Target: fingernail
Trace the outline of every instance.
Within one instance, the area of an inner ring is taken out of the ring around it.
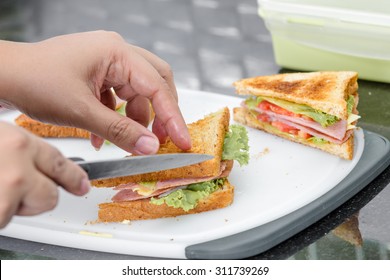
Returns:
[[[94,147],[96,151],[100,151],[101,147],[102,147],[104,142],[99,143],[96,145],[95,143],[96,147],[95,145]]]
[[[85,179],[82,179],[80,190],[80,193],[85,194],[89,191],[90,187],[91,187],[90,182],[87,178],[83,178]]]
[[[158,152],[157,151],[159,147],[159,143],[155,138],[148,136],[141,136],[137,141],[135,145],[135,152],[139,154],[154,154],[152,153]]]

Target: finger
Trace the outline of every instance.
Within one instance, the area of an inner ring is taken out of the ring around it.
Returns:
[[[113,90],[109,89],[105,90],[106,91],[101,92],[100,97],[100,102],[107,107],[111,109],[115,110],[116,106],[116,98],[115,98]]]
[[[105,140],[101,137],[95,134],[91,133],[90,135],[90,139],[91,145],[96,149],[94,150],[99,151],[102,146],[103,145]]]
[[[174,81],[173,73],[168,63],[161,59],[161,58],[145,49],[135,46],[133,46],[136,51],[140,54],[157,70],[160,75],[167,83],[177,103],[178,101],[178,97],[176,87]]]
[[[98,103],[92,102],[91,105],[94,109],[89,117],[86,119],[85,128],[117,145],[119,147],[129,152],[137,154],[152,154],[156,153],[159,147],[159,142],[155,135],[150,131],[140,124],[127,117],[121,115],[116,112],[111,110],[97,102]]]
[[[12,194],[12,192],[10,193],[11,195],[7,195],[7,192],[5,192],[1,191],[2,196],[0,198],[0,229],[3,228],[11,221],[12,217],[17,211],[19,203],[19,198],[13,199]]]
[[[0,192],[0,228],[4,227],[8,224],[12,217],[16,212],[20,203],[22,194],[20,190],[18,189],[15,191],[14,185],[16,184],[18,180],[12,180],[12,174],[6,169],[0,170],[0,178],[2,178]]]
[[[2,186],[0,190],[0,228],[4,227],[11,219],[13,215],[35,215],[54,208],[57,203],[58,197],[58,190],[56,184],[37,170],[32,165],[25,169],[15,168],[14,161],[13,164],[3,169],[0,177],[3,178],[2,182]],[[19,161],[19,166],[26,164]],[[8,174],[5,177],[4,174]]]
[[[168,136],[168,135],[162,122],[156,117],[154,120],[152,127],[152,130],[158,138],[160,143],[165,143]]]
[[[35,165],[38,170],[69,192],[76,195],[83,195],[87,193],[89,189],[89,182],[88,178],[87,173],[83,170],[76,164],[72,161],[64,157],[57,149],[43,141],[37,141],[37,147],[35,155],[34,160]]]
[[[132,90],[150,99],[157,117],[160,119],[165,129],[175,144],[184,150],[187,150],[191,148],[191,142],[188,130],[180,111],[177,103],[168,84],[159,74],[156,69],[141,56],[133,54],[134,55],[128,59],[133,62],[129,66],[129,79]],[[130,97],[122,95],[127,93],[122,90],[120,97],[127,100]]]
[[[43,212],[51,210],[57,205],[58,199],[58,188],[56,183],[48,178],[40,172],[35,172],[28,182],[29,186],[24,187],[29,190],[23,198],[18,207],[16,214],[23,216],[27,216],[39,214]]]
[[[135,46],[134,47],[137,52],[141,54],[158,72],[162,78],[166,81],[177,103],[178,101],[178,96],[176,87],[174,81],[173,73],[168,63],[163,60],[159,57],[145,49]],[[156,135],[159,139],[160,143],[164,143],[168,136],[168,134],[162,122],[159,118],[155,118],[152,130]]]
[[[150,109],[150,104],[149,100],[145,97],[138,95],[131,100],[127,102],[126,107],[126,115],[133,120],[146,127],[149,125],[150,121],[151,114]]]
[[[116,106],[116,99],[114,93],[111,89],[108,89],[100,93],[100,100],[102,104],[109,108],[113,110],[115,110]],[[91,132],[90,140],[93,147],[97,150],[99,150],[104,143],[104,139],[101,137],[92,133]]]

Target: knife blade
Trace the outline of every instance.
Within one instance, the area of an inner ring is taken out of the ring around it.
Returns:
[[[165,154],[141,156],[134,156],[117,159],[92,161],[85,161],[80,158],[70,158],[86,171],[90,180],[99,179],[120,177],[159,171],[182,167],[202,162],[214,158],[212,155],[191,153],[173,153],[171,154]]]

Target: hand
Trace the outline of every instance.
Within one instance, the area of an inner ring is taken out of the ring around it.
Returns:
[[[6,123],[0,122],[0,197],[0,228],[3,228],[11,219],[13,215],[21,215],[25,216],[38,214],[51,209],[57,204],[58,194],[58,185],[62,186],[66,190],[76,195],[83,195],[88,192],[89,187],[89,183],[87,175],[83,170],[71,161],[62,156],[58,150],[37,137],[27,132],[22,129]]]
[[[190,149],[191,145],[188,131],[177,103],[177,95],[171,71],[167,63],[146,50],[127,44],[117,33],[99,31],[61,36],[32,44],[27,44],[3,42],[3,49],[0,53],[3,65],[10,65],[0,70],[0,78],[5,76],[0,92],[0,102],[15,107],[36,119],[57,124],[74,126],[89,130],[93,133],[91,140],[93,145],[98,148],[102,145],[103,139],[107,139],[127,151],[139,154],[151,154],[157,152],[159,145],[158,139],[162,142],[169,135],[176,145],[184,150]],[[110,88],[114,89],[118,97],[127,101],[126,118],[115,112],[115,98]],[[151,102],[156,115],[152,130],[154,134],[144,127],[149,124]]]

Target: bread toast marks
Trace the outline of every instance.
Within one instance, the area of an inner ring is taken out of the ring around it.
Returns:
[[[268,76],[262,76],[244,79],[238,81],[233,84],[236,88],[237,94],[244,95],[267,96],[282,99],[300,104],[304,104],[321,111],[338,117],[341,119],[347,119],[348,114],[347,111],[346,101],[349,95],[357,92],[357,73],[350,71],[336,71],[334,72],[324,72],[294,73],[280,74]]]

